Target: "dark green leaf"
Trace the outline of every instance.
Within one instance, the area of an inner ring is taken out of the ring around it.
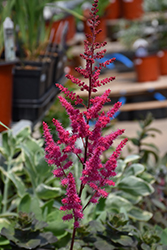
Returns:
[[[142,243],[141,246],[142,249],[145,250],[151,250],[150,246],[144,243]]]
[[[165,245],[167,245],[167,228],[165,229],[164,230],[161,235],[161,243]]]
[[[112,236],[112,240],[114,243],[118,243],[122,245],[122,246],[126,246],[130,247],[134,246],[134,242],[130,236],[124,235],[119,235],[121,236],[113,237]]]
[[[25,212],[26,213],[30,213],[31,207],[31,198],[29,194],[26,194],[20,201],[20,203],[18,207],[18,211]]]
[[[110,250],[115,249],[115,246],[113,246],[106,241],[102,240],[99,240],[95,242],[94,245],[98,250]]]
[[[27,242],[21,243],[17,242],[17,245],[22,248],[27,249],[34,249],[38,246],[40,245],[40,240],[38,239],[32,239]]]

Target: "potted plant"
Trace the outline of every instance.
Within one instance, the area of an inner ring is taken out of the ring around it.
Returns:
[[[3,40],[4,34],[3,25],[6,15],[7,17],[10,12],[12,7],[12,2],[10,1],[5,4],[4,6],[2,2],[0,4],[0,23],[3,23],[0,27],[0,38],[1,36],[0,43],[0,91],[1,95],[0,102],[0,121],[8,127],[10,127],[11,122],[12,118],[12,97],[13,83],[13,79],[12,70],[14,66],[16,61],[10,61],[9,59],[5,60],[4,49],[4,38]],[[0,125],[0,132],[6,129],[5,127]]]
[[[107,4],[105,11],[106,13],[106,18],[109,20],[116,19],[120,18],[122,15],[122,9],[121,0],[109,0],[108,6]]]
[[[101,42],[102,42],[106,39],[107,35],[106,17],[105,14],[107,5],[108,7],[109,0],[104,0],[106,1],[100,0],[98,6],[98,13],[100,22],[98,28],[102,30],[101,31],[96,38],[96,41]],[[84,33],[89,35],[91,33],[90,28],[90,24],[88,20],[91,17],[89,16],[91,5],[90,3],[85,1],[83,5],[82,4],[83,14],[84,18],[85,16],[84,27]],[[88,40],[90,40],[89,37]]]
[[[137,19],[141,18],[141,17],[143,14],[143,0],[122,0],[122,5],[123,17],[127,19]]]
[[[159,64],[160,74],[163,75],[167,75],[167,43],[166,45],[167,37],[167,33],[166,20],[163,15],[158,19],[158,24],[160,28],[159,27],[158,34],[158,40],[157,38],[158,46],[158,53],[157,53],[159,60]]]
[[[134,62],[134,66],[136,74],[136,78],[137,82],[141,82],[154,81],[158,79],[159,75],[159,67],[157,54],[157,50],[155,50],[155,44],[154,44],[152,39],[153,39],[152,33],[148,33],[147,30],[147,26],[151,26],[151,21],[146,23],[145,22],[133,21],[134,22],[129,21],[125,21],[123,26],[122,28],[122,32],[119,36],[121,42],[129,49],[133,50],[134,56],[133,60]]]

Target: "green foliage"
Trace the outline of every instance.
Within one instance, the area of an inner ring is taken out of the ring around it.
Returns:
[[[144,7],[145,11],[151,12],[152,11],[165,11],[167,8],[167,1],[165,0],[144,0]]]
[[[166,230],[163,230],[159,227],[155,226],[149,227],[151,226],[145,226],[140,229],[134,226],[131,221],[127,219],[123,213],[116,214],[112,213],[108,213],[105,219],[100,221],[95,220],[91,221],[87,224],[82,226],[78,231],[78,232],[75,244],[76,249],[95,249],[102,250],[123,249],[121,250],[129,249],[133,250],[139,249],[143,249],[143,250],[147,249],[151,250],[166,249],[165,242],[163,242],[165,236]],[[68,245],[67,247],[64,249],[68,249]]]
[[[53,248],[50,243],[54,243],[58,240],[57,239],[52,233],[48,232],[44,232],[43,229],[48,225],[45,222],[36,220],[34,215],[32,213],[28,214],[20,212],[18,218],[12,227],[5,228],[3,227],[1,231],[1,236],[2,236],[9,240],[12,247],[12,249],[36,249],[37,247],[41,247],[44,249],[53,249]]]
[[[30,136],[31,132],[29,128],[26,128],[21,131],[14,137],[11,132],[6,132],[2,133],[2,147],[0,147],[0,152],[3,156],[5,160],[0,168],[0,172],[3,183],[3,188],[4,192],[1,194],[0,205],[3,216],[8,213],[14,212],[18,204],[29,194],[33,195],[35,197],[39,200],[47,200],[51,198],[57,198],[61,197],[64,192],[60,187],[60,184],[55,183],[55,180],[48,165],[45,161],[44,157],[43,140],[35,140]]]
[[[154,119],[151,113],[148,113],[148,114],[145,119],[146,120],[141,120],[139,121],[140,131],[139,129],[136,133],[136,137],[128,137],[128,140],[132,142],[132,143],[137,149],[137,154],[139,154],[141,158],[140,162],[141,161],[143,163],[148,163],[149,158],[150,160],[150,155],[154,156],[155,162],[158,162],[159,158],[159,150],[156,146],[155,144],[151,143],[145,142],[145,138],[146,139],[150,137],[155,137],[155,133],[161,133],[161,131],[156,128],[150,127],[150,126]]]
[[[53,119],[54,118],[60,121],[65,129],[66,128],[70,125],[70,124],[68,115],[64,108],[61,105],[59,99],[56,99],[55,103],[52,106],[49,111],[46,115],[43,120],[47,123],[50,128],[52,132],[52,134],[54,141],[57,141],[58,139],[58,135],[57,135],[55,127],[52,121]],[[41,125],[40,130],[41,134],[43,134],[43,128]]]

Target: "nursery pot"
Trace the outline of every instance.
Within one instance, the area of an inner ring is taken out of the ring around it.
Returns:
[[[123,15],[125,19],[137,19],[141,17],[143,13],[143,9],[142,4],[143,4],[143,0],[122,0],[122,7]]]
[[[13,82],[13,78],[12,69],[14,65],[14,63],[1,63],[0,61],[0,121],[9,127],[12,119],[12,96]],[[1,132],[6,129],[4,127],[0,125],[0,132]]]
[[[99,20],[100,20],[100,24],[98,25],[97,29],[101,29],[101,31],[98,35],[97,33],[96,40],[94,41],[99,42],[104,42],[104,40],[105,40],[107,36],[107,32],[106,19],[105,17],[100,17]],[[88,19],[84,21],[84,33],[87,34],[91,35],[92,33],[90,27],[90,23],[89,25]],[[91,41],[90,37],[89,39],[88,37],[88,41]]]
[[[48,85],[48,76],[49,72],[50,62],[43,62],[45,63],[40,62],[26,61],[28,62],[24,62],[24,67],[21,66],[23,65],[18,64],[14,69],[13,90],[13,101],[22,100],[26,100],[24,99],[30,100],[37,99],[41,97],[47,90],[49,86]]]
[[[159,61],[159,66],[160,74],[163,75],[167,75],[167,50],[161,50],[163,51],[159,51],[157,55],[158,55]]]
[[[74,38],[74,37],[76,33],[76,28],[75,19],[73,15],[68,15],[63,18],[59,20],[54,21],[51,25],[51,31],[54,30],[54,34],[52,39],[52,43],[55,43],[60,44],[62,42],[63,36],[66,41],[69,41]],[[46,23],[46,26],[50,27],[50,24],[48,23]],[[66,25],[67,23],[68,27],[66,29]]]
[[[106,11],[105,15],[107,20],[113,19],[117,19],[121,17],[121,12],[122,14],[121,7],[121,0],[110,0],[110,2],[106,8],[105,13]]]
[[[159,68],[158,59],[157,55],[149,55],[145,57],[141,57],[135,58],[134,63],[137,76],[137,81],[139,82],[156,81],[158,79],[159,75]]]

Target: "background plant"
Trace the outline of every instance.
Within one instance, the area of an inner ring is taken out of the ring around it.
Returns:
[[[149,137],[155,138],[156,137],[156,133],[161,133],[161,131],[159,129],[151,127],[151,125],[154,119],[152,113],[148,113],[145,119],[138,122],[140,130],[137,131],[135,137],[128,137],[128,141],[129,139],[135,147],[135,150],[133,146],[133,149],[129,147],[129,152],[137,153],[141,157],[140,161],[144,163],[148,163],[149,165],[150,156],[154,156],[153,157],[156,163],[158,162],[159,158],[159,150],[154,143],[150,143],[145,141],[147,138],[147,141]]]

